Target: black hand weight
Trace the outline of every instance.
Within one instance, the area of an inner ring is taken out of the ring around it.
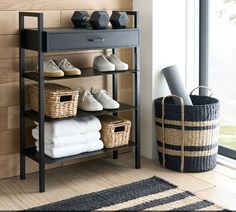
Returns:
[[[112,25],[113,28],[115,29],[119,29],[126,28],[129,21],[129,19],[127,13],[123,11],[113,11],[111,16],[110,21]]]
[[[94,29],[106,29],[108,28],[109,18],[108,13],[105,11],[96,11],[92,13],[91,18],[89,15],[87,11],[75,11],[71,19],[72,23],[74,24],[75,28],[87,28],[91,26]]]

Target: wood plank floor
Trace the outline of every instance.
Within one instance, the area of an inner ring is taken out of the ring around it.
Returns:
[[[203,173],[190,174],[180,173],[162,168],[157,161],[142,158],[142,169],[138,170],[134,169],[134,165],[132,153],[120,155],[119,160],[114,160],[110,158],[87,162],[50,170],[46,171],[46,193],[38,193],[38,174],[36,173],[28,174],[26,180],[22,181],[17,177],[6,179],[0,181],[0,210],[17,210],[29,208],[42,205],[64,199],[113,187],[133,182],[154,176],[154,175],[166,180],[176,185],[185,190],[191,191],[198,196],[214,202],[220,206],[227,209],[236,210],[236,171],[220,165],[217,166],[215,170],[209,172]]]

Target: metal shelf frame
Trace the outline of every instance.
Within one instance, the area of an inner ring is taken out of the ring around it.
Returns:
[[[63,159],[54,161],[49,159],[44,153],[44,121],[48,119],[44,114],[44,102],[45,80],[51,80],[44,77],[44,70],[43,65],[45,52],[43,48],[45,40],[44,37],[44,29],[43,22],[44,20],[43,13],[23,12],[19,12],[19,67],[20,73],[19,77],[20,89],[20,140],[20,179],[26,179],[26,162],[25,157],[28,157],[38,162],[39,166],[39,192],[45,192],[45,164],[49,161],[51,163],[59,161],[63,161]],[[138,44],[134,47],[132,47],[133,51],[133,70],[130,71],[134,79],[134,106],[126,107],[129,109],[122,111],[133,110],[134,112],[134,126],[135,130],[134,135],[134,145],[128,145],[129,148],[135,147],[135,168],[138,169],[141,167],[140,160],[140,70],[140,59],[139,36],[139,12],[127,11],[127,14],[134,17],[133,27],[138,30]],[[38,27],[37,28],[32,49],[38,53],[38,74],[25,72],[25,45],[24,43],[26,39],[25,34],[25,17],[33,17],[37,18]],[[39,109],[38,113],[30,112],[31,116],[26,110],[25,105],[26,104],[25,97],[25,79],[30,79],[37,82],[39,90],[38,94],[39,98]],[[39,152],[33,152],[37,150],[26,148],[25,119],[28,118],[33,118],[39,122]],[[112,74],[112,79],[113,97],[116,101],[118,98],[118,74],[127,73],[127,71],[119,72],[109,72],[106,74]],[[109,150],[109,152],[113,152],[113,158],[117,160],[119,148]],[[64,158],[66,160],[78,158],[82,158],[81,154],[76,156]],[[118,110],[111,113],[117,116],[117,112],[123,112]],[[108,151],[105,149],[98,154],[104,154]],[[113,54],[116,54],[116,49],[112,48]],[[67,77],[66,79],[77,79],[73,77]],[[92,154],[84,154],[83,157],[88,156]],[[127,44],[124,44],[124,48],[127,48]],[[108,30],[107,33],[112,32],[112,30]],[[88,74],[91,78],[93,74]],[[88,113],[88,115],[93,115],[92,113]],[[90,69],[90,73],[94,71]],[[106,33],[106,30],[102,31]],[[91,45],[90,47],[87,49],[91,49]],[[105,46],[104,49],[108,49]]]

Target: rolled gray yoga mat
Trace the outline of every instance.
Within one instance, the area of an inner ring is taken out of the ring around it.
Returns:
[[[182,97],[185,105],[193,105],[188,93],[187,92],[184,85],[183,80],[182,82],[180,74],[177,68],[177,66],[173,65],[175,66],[170,66],[163,69],[162,68],[162,73],[163,73],[165,77],[169,87],[172,94],[175,95]],[[174,100],[176,104],[180,104],[178,100],[174,99]]]

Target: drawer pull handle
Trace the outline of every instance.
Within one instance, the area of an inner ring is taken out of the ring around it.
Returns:
[[[89,39],[90,42],[104,42],[106,40],[103,38],[97,38],[93,39]]]

